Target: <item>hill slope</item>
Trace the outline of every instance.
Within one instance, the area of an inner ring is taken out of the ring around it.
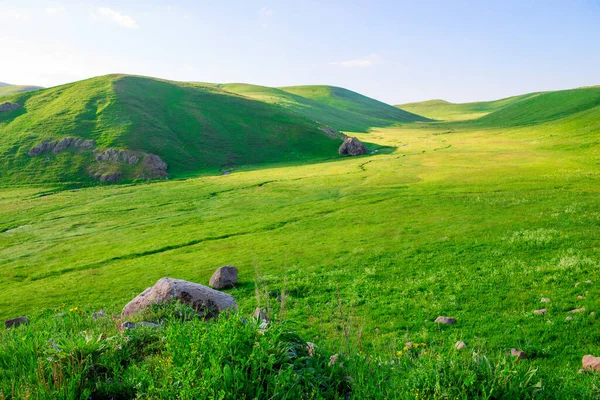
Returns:
[[[345,120],[337,125],[332,122],[332,128],[348,131],[365,131],[373,127],[383,127],[406,122],[428,121],[428,118],[404,110],[400,110],[390,105],[343,88],[331,86],[316,85],[314,86],[292,86],[279,88],[280,90],[289,94],[301,97],[311,104],[318,108],[337,109],[339,117]],[[325,120],[320,122],[327,124]]]
[[[7,96],[6,100],[22,105],[18,110],[0,113],[0,182],[90,181],[90,174],[105,180],[142,177],[149,173],[144,169],[150,155],[156,155],[168,164],[168,172],[172,177],[200,170],[215,170],[236,165],[278,161],[291,161],[334,156],[341,141],[340,137],[331,137],[322,132],[314,122],[282,108],[223,91],[214,85],[181,83],[134,76],[108,75],[53,88]],[[112,149],[113,153],[106,155],[106,162],[96,162],[94,151],[104,151]],[[83,140],[94,140],[94,150],[80,148]],[[28,155],[37,144],[40,155],[33,157]],[[67,144],[59,148],[58,143],[67,140]],[[45,138],[52,146],[44,145]]]
[[[32,91],[40,89],[42,89],[43,88],[38,86],[24,85],[13,85],[5,83],[0,82],[0,97],[12,94],[23,92]]]

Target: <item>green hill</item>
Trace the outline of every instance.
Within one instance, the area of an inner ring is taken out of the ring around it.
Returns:
[[[42,89],[43,88],[38,86],[24,85],[13,85],[5,83],[0,82],[0,97],[12,94],[23,92],[32,91],[40,89]]]
[[[109,75],[52,88],[7,96],[6,100],[24,106],[18,110],[0,113],[0,182],[20,182],[89,181],[92,174],[105,180],[121,178],[133,179],[150,174],[145,168],[150,154],[156,155],[168,164],[168,173],[171,178],[192,172],[267,162],[304,160],[336,156],[341,137],[331,137],[321,131],[315,122],[277,105],[268,104],[222,90],[215,85],[173,82],[137,76]],[[114,157],[104,162],[96,161],[94,152],[103,151],[112,149]],[[84,140],[95,140],[94,151],[80,147]],[[34,158],[28,154],[36,146],[42,151]],[[55,147],[62,140],[67,142],[66,149]],[[129,162],[133,157],[141,161],[133,164]]]
[[[600,86],[575,89],[540,93],[527,97],[522,96],[521,100],[511,102],[500,108],[472,122],[479,125],[492,126],[509,126],[534,125],[550,121],[557,120],[577,114],[594,108],[600,106]]]
[[[443,100],[437,99],[420,102],[408,103],[395,106],[398,108],[418,114],[435,120],[456,121],[474,119],[481,117],[498,110],[508,105],[519,102],[519,101],[537,96],[538,92],[529,94],[520,95],[493,101],[489,101],[465,103],[453,103]]]

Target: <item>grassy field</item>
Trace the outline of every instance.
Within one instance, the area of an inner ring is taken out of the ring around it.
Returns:
[[[594,398],[600,394],[597,374],[578,374],[583,354],[600,354],[597,287],[600,283],[600,213],[598,206],[600,173],[598,88],[567,93],[566,102],[553,96],[537,95],[518,101],[526,105],[517,118],[510,104],[479,120],[435,123],[420,122],[355,134],[379,150],[372,155],[319,162],[298,162],[243,168],[227,176],[210,176],[147,184],[58,190],[54,185],[7,187],[0,192],[0,283],[9,289],[0,292],[0,316],[34,315],[41,308],[83,307],[90,311],[100,308],[118,311],[127,301],[161,277],[168,276],[205,283],[218,266],[230,264],[240,268],[240,283],[231,293],[237,298],[242,313],[248,316],[257,305],[255,286],[272,297],[259,299],[281,312],[274,297],[283,291],[289,296],[283,307],[286,318],[295,322],[307,341],[324,342],[389,361],[395,359],[407,341],[424,343],[437,354],[452,354],[455,341],[464,340],[471,351],[500,359],[512,348],[523,349],[530,358],[519,362],[520,368],[537,369],[534,383],[541,382],[537,395],[543,398]],[[457,324],[448,328],[431,322],[440,314],[457,318]],[[394,393],[394,388],[381,384],[380,393]],[[533,315],[533,310],[547,308],[546,315]],[[571,314],[567,311],[583,307],[585,311]],[[542,296],[552,300],[541,304]]]
[[[13,85],[7,84],[0,82],[0,97],[18,93],[37,90],[42,88],[38,86],[24,85]]]

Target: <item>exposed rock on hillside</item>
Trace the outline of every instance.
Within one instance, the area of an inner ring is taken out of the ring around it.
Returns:
[[[21,105],[14,103],[9,102],[5,102],[1,104],[0,105],[0,112],[7,112],[16,110],[22,107]]]
[[[238,278],[238,269],[233,266],[224,266],[217,269],[210,279],[209,284],[212,288],[219,289],[231,288],[235,286]]]
[[[447,325],[452,325],[456,323],[456,319],[451,317],[441,316],[440,316],[436,318],[434,322],[437,323],[439,323]]]
[[[365,154],[367,151],[367,149],[363,143],[356,138],[349,137],[344,140],[338,151],[340,155],[349,155],[353,156]]]
[[[211,318],[228,309],[237,309],[237,304],[233,296],[210,288],[199,284],[183,280],[174,279],[165,277],[160,279],[154,286],[148,288],[125,306],[122,312],[122,316],[126,317],[136,313],[154,304],[178,300],[186,304],[190,305],[201,313],[206,318]]]
[[[56,154],[69,148],[76,148],[86,150],[92,150],[95,146],[95,140],[86,140],[79,138],[74,138],[68,137],[58,141],[53,141],[50,139],[45,139],[37,145],[32,148],[29,152],[29,156],[34,157],[38,156],[46,152],[52,151],[55,155]]]
[[[98,161],[103,161],[122,162],[130,164],[135,164],[139,161],[139,157],[133,153],[129,151],[122,150],[116,149],[109,149],[102,151],[97,151],[94,158]]]
[[[328,136],[334,139],[343,139],[347,138],[347,136],[340,132],[330,127],[325,125],[321,125],[318,129],[323,132]]]
[[[591,370],[600,371],[600,357],[596,357],[592,355],[584,355],[582,359],[582,365],[584,369]]]

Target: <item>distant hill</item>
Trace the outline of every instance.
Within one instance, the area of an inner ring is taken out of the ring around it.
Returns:
[[[341,142],[341,135],[331,131],[324,132],[321,125],[282,106],[262,102],[221,89],[218,85],[174,82],[138,76],[108,75],[57,87],[7,96],[5,100],[24,106],[14,111],[0,113],[0,182],[22,182],[91,181],[93,177],[109,181],[153,176],[145,164],[160,165],[152,155],[167,163],[169,177],[175,177],[199,171],[212,171],[246,164],[317,159],[337,156],[337,149]],[[94,140],[94,149],[89,148],[89,140]],[[96,160],[99,155],[105,159]]]
[[[403,110],[343,88],[328,86],[300,86],[275,88],[245,84],[226,84],[219,86],[224,90],[283,107],[293,112],[338,130],[352,132],[365,132],[374,127],[383,127],[401,123],[420,121],[427,121],[428,119]]]
[[[474,119],[481,117],[498,110],[510,104],[536,96],[540,93],[532,93],[530,94],[520,95],[493,101],[488,101],[464,103],[453,103],[439,99],[396,105],[397,108],[419,114],[435,120],[456,121]]]
[[[1,82],[0,83],[0,97],[16,93],[31,91],[41,89],[43,88],[39,86],[21,85],[13,85]]]

